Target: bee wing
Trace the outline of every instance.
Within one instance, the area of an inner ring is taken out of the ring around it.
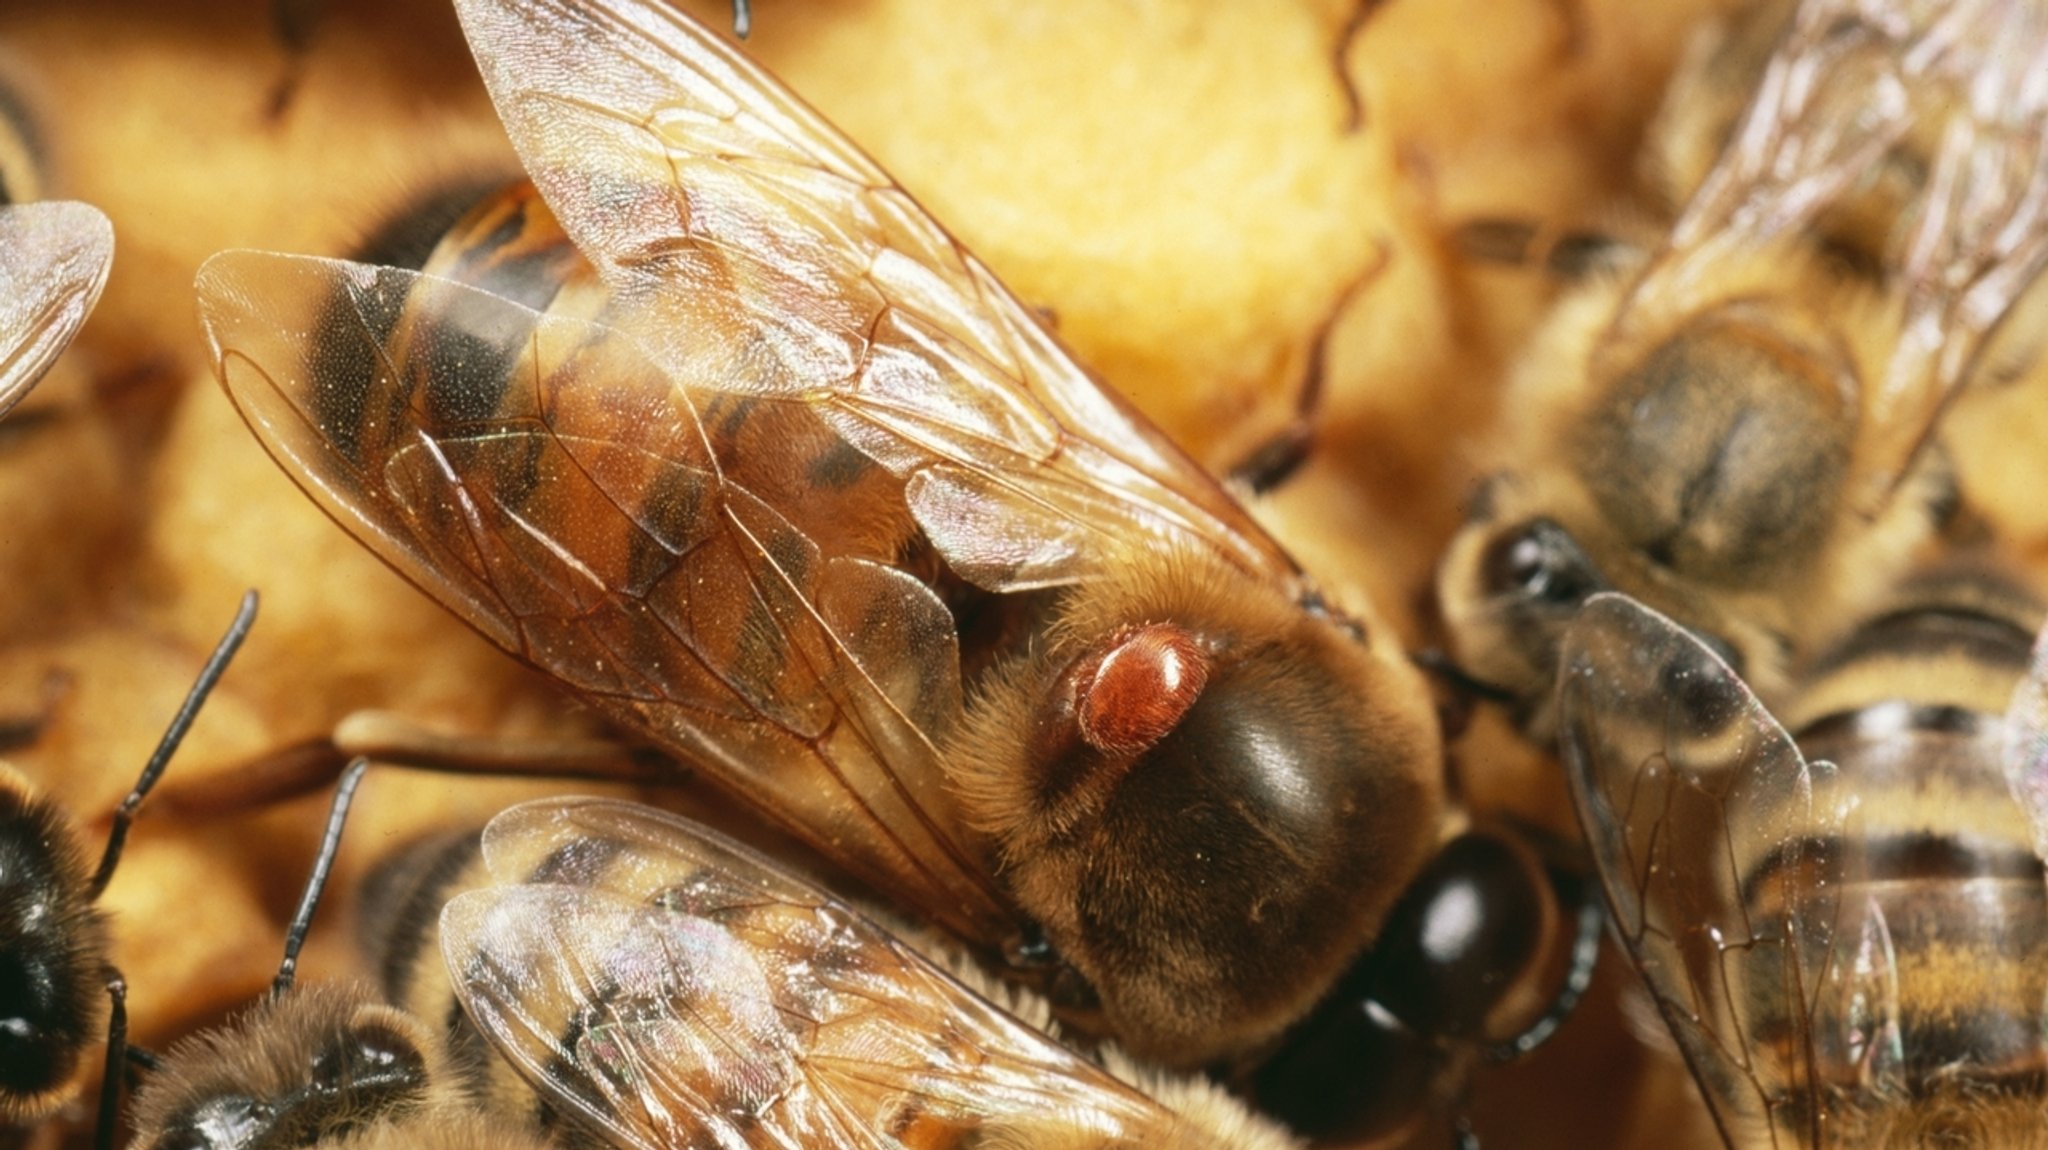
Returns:
[[[1296,566],[1225,491],[1144,419],[1088,376],[995,278],[859,149],[768,74],[689,18],[641,0],[460,0],[456,6],[499,112],[541,194],[614,295],[626,326],[680,379],[708,379],[810,403],[840,436],[904,479],[913,516],[955,571],[984,589],[1017,590],[1100,576],[1129,545],[1174,541],[1207,549],[1261,578],[1294,579]]]
[[[1899,336],[1873,392],[1870,417],[1880,436],[1866,462],[1881,494],[1888,494],[1957,390],[1965,383],[1999,321],[2048,262],[2048,62],[2048,15],[2036,5],[2005,0],[1922,0],[1876,6],[1861,0],[1807,0],[1799,5],[1734,136],[1675,225],[1667,250],[1647,274],[1678,284],[1696,276],[1701,265],[1804,231],[1824,209],[1864,181],[1909,134],[1934,141],[1928,171],[1899,255]]]
[[[2017,687],[2007,712],[2004,762],[2009,788],[2028,818],[2036,854],[2048,861],[2048,627],[2044,627],[2033,647],[2026,676]]]
[[[1965,0],[1952,4],[1923,0],[1879,7],[1862,0],[1807,0],[1797,5],[1729,142],[1676,222],[1668,248],[1677,254],[1754,247],[1805,228],[1817,214],[1870,172],[1912,128],[1916,117],[1941,104],[1922,96],[1932,85],[1968,82],[1967,66],[1986,44],[1968,39],[1991,9],[2013,9],[2010,0]]]
[[[225,388],[265,447],[328,514],[404,575],[515,656],[543,669],[615,716],[652,733],[877,888],[899,896],[963,938],[994,947],[1010,939],[1016,923],[962,834],[937,762],[936,742],[961,713],[956,632],[943,603],[908,573],[855,558],[825,555],[782,515],[725,476],[698,420],[695,390],[674,383],[626,336],[595,322],[540,313],[494,294],[411,271],[255,252],[227,252],[208,261],[197,278],[200,308]]]
[[[460,895],[443,910],[441,937],[452,980],[470,1016],[503,1055],[556,1104],[632,1150],[743,1145],[881,1147],[928,1144],[934,1133],[1035,1124],[1055,1115],[1108,1141],[1169,1126],[1167,1112],[963,987],[876,925],[746,848],[698,825],[627,803],[574,799],[529,804],[501,814],[487,830],[486,849],[494,874],[513,883]]]
[[[8,410],[37,382],[72,339],[98,299],[110,269],[113,247],[113,228],[105,215],[88,205],[70,202],[38,202],[0,208],[0,414]]]
[[[1942,121],[1920,214],[1908,237],[1899,277],[1904,289],[1902,334],[1877,397],[1875,427],[1887,436],[1877,446],[1880,479],[1901,474],[1953,397],[1969,379],[1999,325],[2048,264],[2048,13],[2035,4],[1977,0],[1941,13],[1934,25],[1946,31],[1927,48],[1942,59],[1941,76],[1951,90],[1949,115]]]
[[[1605,888],[1614,924],[1689,1063],[1730,1146],[1817,1145],[1818,1100],[1809,1092],[1814,1013],[1821,995],[1845,993],[1828,967],[1838,921],[1836,884],[1825,877],[1827,844],[1837,837],[1846,811],[1833,796],[1831,765],[1806,762],[1787,734],[1726,665],[1677,624],[1623,596],[1604,593],[1589,600],[1566,633],[1559,687],[1560,741],[1577,808]]]

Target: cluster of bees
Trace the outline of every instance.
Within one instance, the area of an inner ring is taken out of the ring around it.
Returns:
[[[52,768],[0,777],[0,1117],[21,1142],[79,1136],[152,1148],[431,1145],[1037,1147],[1547,1144],[1487,1110],[1480,1069],[1524,1060],[1599,1103],[1570,1039],[1606,933],[1629,962],[1596,1000],[1633,1062],[1691,1073],[1668,1118],[1605,1135],[1615,1145],[1692,1126],[1731,1147],[2048,1145],[2048,662],[2026,501],[1984,481],[2025,446],[2040,357],[2032,311],[2048,245],[2048,9],[2018,0],[1766,2],[1699,24],[1650,123],[1626,200],[1584,220],[1445,213],[1441,250],[1469,274],[1540,283],[1550,302],[1501,375],[1461,518],[1434,531],[1420,609],[1328,545],[1335,318],[1309,322],[1293,409],[1248,437],[1215,430],[1185,448],[1066,350],[1061,320],[1017,296],[862,149],[716,26],[654,0],[451,0],[510,156],[467,157],[347,252],[220,251],[196,270],[197,347],[254,441],[356,543],[533,674],[449,635],[492,722],[459,734],[361,706],[292,740],[250,735],[195,774],[169,764],[250,667],[229,662],[260,624],[250,595],[96,846]],[[147,386],[97,380],[89,318],[139,221],[61,199],[31,82],[0,102],[0,407],[16,459],[61,438],[40,471],[178,449]],[[333,805],[268,989],[248,1010],[205,1002],[128,1043],[129,998],[178,973],[133,938],[176,906],[122,913],[117,943],[101,904],[158,833],[220,837],[227,817],[312,833],[290,798],[332,789]],[[422,769],[477,813],[389,843],[353,875],[359,983],[294,978],[357,787]],[[9,609],[17,647],[75,656],[0,733],[28,768],[75,744],[100,660],[29,603]],[[283,133],[349,26],[320,4],[278,3],[261,123]],[[1495,806],[1494,756],[1531,758],[1571,800],[1566,820]],[[1334,278],[1341,313],[1371,315],[1394,249],[1371,241]],[[1372,5],[1340,21],[1329,73],[1349,133],[1371,114],[1347,63]],[[505,777],[585,778],[659,802],[555,794],[501,810]],[[280,540],[271,560],[344,598],[357,576]],[[110,539],[159,530],[80,514],[72,542]],[[314,714],[376,689],[322,686]]]

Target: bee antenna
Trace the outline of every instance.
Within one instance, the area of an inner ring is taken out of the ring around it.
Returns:
[[[733,29],[736,37],[743,40],[748,37],[751,29],[751,7],[750,0],[733,0],[732,6],[733,12]]]
[[[321,844],[299,904],[286,934],[284,955],[270,991],[271,1000],[277,1000],[292,988],[298,956],[311,924],[338,851],[347,815],[355,793],[369,765],[368,758],[358,757],[349,764],[338,781]]]
[[[259,602],[258,593],[252,589],[244,594],[236,616],[207,661],[134,786],[114,814],[106,847],[89,889],[89,898],[96,900],[108,885],[120,858],[131,825],[145,797],[156,784],[210,692],[217,683],[253,625]]]
[[[1449,653],[1440,648],[1432,647],[1420,650],[1410,655],[1410,662],[1426,674],[1433,676],[1464,696],[1487,702],[1506,705],[1515,701],[1517,696],[1512,690],[1479,678],[1458,665]]]
[[[125,996],[126,992],[125,980],[116,973],[109,978],[105,988],[110,1000],[110,1007],[103,1073],[93,1145],[95,1150],[112,1150],[124,1067],[127,1057]]]

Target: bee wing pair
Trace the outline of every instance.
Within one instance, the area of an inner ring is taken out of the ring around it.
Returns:
[[[901,569],[802,528],[728,474],[736,464],[705,430],[707,405],[798,404],[901,483],[888,514],[908,514],[958,575],[989,590],[1022,590],[1096,578],[1131,548],[1166,544],[1203,549],[1265,580],[1293,581],[1296,567],[1211,478],[1071,361],[1023,306],[859,150],[763,71],[691,21],[639,0],[461,0],[457,6],[501,116],[552,211],[604,280],[608,301],[596,319],[543,315],[509,299],[412,272],[251,252],[223,253],[200,271],[201,310],[227,391],[273,455],[327,512],[401,572],[506,649],[654,732],[860,876],[976,944],[1002,945],[1018,925],[946,793],[937,747],[962,713],[955,624],[934,591]],[[346,363],[374,363],[378,385],[352,388]],[[790,458],[791,471],[822,468],[824,460]]]
[[[1798,5],[1728,146],[1682,214],[1636,294],[1653,297],[1700,274],[1702,265],[1812,229],[1820,215],[1870,179],[1890,151],[1912,136],[1930,151],[1912,217],[1894,241],[1899,335],[1865,413],[1883,433],[1868,464],[1884,495],[1905,470],[1950,401],[1970,379],[2000,322],[2048,264],[2048,88],[2048,10],[2011,0],[1918,0],[1875,6],[1859,0],[1809,0]]]
[[[1810,761],[1737,675],[1690,632],[1626,596],[1604,593],[1591,599],[1567,632],[1559,684],[1560,743],[1581,821],[1598,864],[1618,934],[1632,956],[1731,1146],[1823,1145],[1829,1103],[1820,1096],[1816,1056],[1857,1065],[1859,1088],[1880,1092],[1903,1080],[1898,964],[1881,911],[1844,901],[1834,858],[1856,800],[1828,761]],[[2048,860],[2048,628],[2005,715],[2006,778],[2032,829],[2036,854]],[[1847,1018],[1846,1033],[1821,1033]]]
[[[72,339],[99,297],[111,265],[114,238],[110,222],[97,209],[75,202],[40,202],[0,207],[0,415],[15,405],[37,382]]]
[[[526,804],[499,815],[486,829],[483,857],[499,884],[459,895],[443,910],[441,938],[452,979],[468,1013],[502,1053],[557,1106],[630,1150],[719,1145],[823,1145],[876,1148],[925,1143],[936,1132],[1068,1123],[1107,1144],[1172,1127],[1165,1110],[963,987],[879,927],[735,842],[681,819],[625,802],[561,798]]]
[[[836,433],[904,479],[911,513],[960,576],[988,590],[1020,590],[1098,577],[1125,545],[1152,540],[1209,548],[1253,575],[1284,578],[1294,567],[1224,492],[1146,421],[1094,382],[1046,333],[1034,316],[875,163],[775,79],[703,27],[651,3],[558,0],[529,5],[470,0],[457,4],[493,100],[532,179],[614,296],[618,324],[635,332],[654,359],[689,387],[705,380],[814,404]]]

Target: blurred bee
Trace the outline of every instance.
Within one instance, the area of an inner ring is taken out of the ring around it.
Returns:
[[[97,300],[111,264],[113,237],[110,223],[98,209],[76,202],[44,202],[0,206],[0,415],[12,408],[38,381],[72,339]]]
[[[391,900],[393,875],[373,902],[405,907],[385,943],[384,967],[416,1017],[461,1020],[450,1046],[469,1093],[493,1114],[532,1115],[538,1090],[545,1133],[564,1118],[603,1144],[649,1150],[677,1145],[782,1144],[1062,1147],[1159,1146],[1279,1148],[1296,1144],[1201,1079],[1135,1078],[1143,1092],[1079,1057],[1015,1015],[1047,1019],[1036,1000],[983,986],[1009,1010],[949,975],[887,931],[766,858],[693,822],[627,802],[569,798],[526,803],[496,817],[481,837],[427,845],[399,862],[405,895]]]
[[[1845,624],[1940,528],[1954,504],[1953,483],[1932,441],[1941,413],[1965,385],[2007,374],[2034,350],[1999,335],[2048,259],[2048,87],[2048,13],[2023,0],[1865,5],[1849,0],[1809,0],[1791,11],[1767,5],[1675,85],[1655,163],[1689,199],[1654,243],[1558,244],[1551,261],[1591,267],[1539,336],[1509,393],[1511,467],[1486,481],[1440,566],[1438,592],[1457,669],[1507,699],[1532,735],[1547,736],[1559,634],[1589,595],[1619,589],[1724,642],[1722,653],[1770,699],[1806,643]],[[1738,116],[1732,109],[1739,91],[1753,93]]]
[[[95,208],[74,202],[26,203],[43,195],[41,149],[24,102],[5,86],[0,86],[0,415],[16,405],[69,344],[98,299],[112,263],[113,237],[110,221]]]
[[[441,1150],[542,1150],[545,1142],[529,1135],[523,1123],[487,1122],[462,1096],[429,1029],[406,1013],[383,1004],[364,986],[295,986],[296,963],[341,840],[345,819],[368,762],[359,759],[340,777],[327,828],[297,912],[286,934],[285,956],[267,999],[227,1026],[183,1039],[162,1058],[135,1097],[131,1116],[137,1150],[187,1150],[319,1145],[325,1150],[382,1150],[386,1147],[428,1146]]]
[[[98,299],[111,265],[113,236],[110,222],[99,210],[76,202],[13,203],[8,197],[13,184],[25,182],[21,173],[29,158],[24,140],[10,129],[5,114],[0,115],[0,415],[15,406],[69,344]],[[10,108],[8,101],[0,100],[0,114]]]
[[[1310,1109],[1287,1117],[1319,1132],[1405,1123],[1438,1093],[1447,1052],[1514,1035],[1545,998],[1530,986],[1560,923],[1542,865],[1505,837],[1460,835],[1445,811],[1440,740],[1428,694],[1382,627],[1340,614],[1222,488],[1057,347],[1035,318],[855,146],[715,35],[657,6],[625,0],[474,1],[457,8],[532,183],[479,204],[412,270],[246,252],[216,256],[197,284],[222,383],[266,447],[328,514],[482,633],[737,792],[854,876],[1048,994],[1065,1018],[1174,1069],[1267,1058],[1305,1036],[1317,1053],[1273,1090]],[[1438,898],[1496,913],[1446,947],[1425,932]],[[1394,916],[1411,885],[1421,905]]]
[[[80,829],[59,804],[41,795],[19,772],[0,764],[0,1124],[19,1125],[43,1119],[69,1098],[88,1069],[85,1053],[101,1034],[120,1032],[125,986],[111,959],[107,919],[95,906],[117,868],[132,820],[253,623],[258,599],[253,591],[246,596],[232,624],[208,660],[135,785],[116,812],[97,866],[89,864]]]
[[[1558,706],[1563,757],[1617,926],[1730,1147],[2048,1146],[2048,896],[2042,859],[2048,843],[2048,631],[2028,655],[2044,607],[1993,569],[1959,565],[1918,580],[1814,662],[1782,727],[1726,662],[1676,623],[1621,595],[1596,595],[1564,635]]]

